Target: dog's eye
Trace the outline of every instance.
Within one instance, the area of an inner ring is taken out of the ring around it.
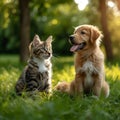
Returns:
[[[82,34],[85,34],[85,32],[83,31],[79,32]]]

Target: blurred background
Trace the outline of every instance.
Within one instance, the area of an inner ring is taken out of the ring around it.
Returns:
[[[15,54],[19,55],[20,61],[22,62],[26,61],[29,55],[28,48],[30,42],[33,38],[36,33],[40,36],[41,40],[46,40],[49,35],[52,35],[54,40],[53,45],[53,55],[57,57],[58,56],[68,56],[72,54],[69,50],[70,49],[70,45],[68,42],[69,35],[73,33],[75,27],[79,25],[86,24],[91,24],[99,27],[99,28],[102,32],[104,34],[104,38],[102,44],[102,48],[106,56],[106,60],[111,61],[115,59],[120,60],[120,0],[0,0],[0,54]]]

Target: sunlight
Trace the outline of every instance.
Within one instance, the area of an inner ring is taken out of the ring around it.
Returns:
[[[88,0],[74,0],[77,5],[78,3],[78,9],[80,10],[84,10],[88,3]]]
[[[112,1],[108,1],[108,6],[110,7],[114,7],[115,5]]]
[[[12,1],[10,0],[4,0],[4,3],[10,3]]]

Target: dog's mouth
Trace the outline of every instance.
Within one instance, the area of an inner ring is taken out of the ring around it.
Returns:
[[[79,44],[74,44],[70,49],[71,52],[76,52],[83,49],[86,45],[86,42],[83,42]]]

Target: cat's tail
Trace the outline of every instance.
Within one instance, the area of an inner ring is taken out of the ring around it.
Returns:
[[[70,83],[64,82],[57,82],[59,83],[55,86],[55,90],[66,93],[70,93]]]

